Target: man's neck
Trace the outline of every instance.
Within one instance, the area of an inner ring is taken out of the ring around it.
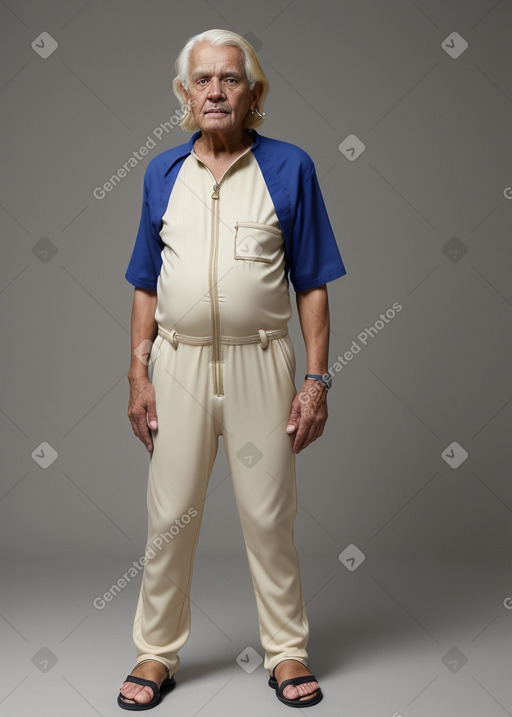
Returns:
[[[226,159],[233,155],[240,154],[253,144],[253,139],[247,129],[243,128],[240,134],[233,135],[232,133],[206,133],[202,131],[201,135],[194,143],[194,152],[215,161]]]

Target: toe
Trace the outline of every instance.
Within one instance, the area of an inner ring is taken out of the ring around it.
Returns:
[[[121,687],[120,691],[122,699],[134,702],[133,701],[133,695],[136,694],[135,685],[129,682],[124,682]]]
[[[296,699],[305,700],[315,697],[320,685],[315,681],[307,683],[302,683],[299,685],[287,685],[283,691],[283,695],[288,699]]]
[[[318,692],[319,686],[317,682],[312,682],[304,684],[304,690],[302,693],[303,696],[299,699],[304,700],[308,700],[316,696]]]
[[[121,686],[120,693],[120,698],[122,702],[124,702],[132,704],[134,703],[134,701],[131,696],[129,697],[123,689]]]
[[[295,699],[300,696],[298,695],[300,694],[298,689],[297,686],[293,685],[287,685],[283,691],[283,695],[288,699]]]
[[[128,702],[145,703],[149,702],[153,697],[153,691],[148,686],[138,686],[133,683],[125,682],[121,689],[121,699]]]
[[[130,704],[135,704],[135,701],[130,699],[127,699],[121,692],[121,694],[120,698],[122,702]]]
[[[135,700],[144,703],[150,702],[153,698],[153,692],[151,688],[144,686],[136,696]]]

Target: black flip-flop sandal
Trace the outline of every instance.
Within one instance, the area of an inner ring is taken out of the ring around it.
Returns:
[[[130,674],[126,677],[125,681],[130,682],[144,686],[149,686],[153,691],[153,697],[150,702],[142,703],[138,703],[134,701],[129,701],[120,691],[117,698],[117,703],[121,708],[129,710],[144,710],[149,709],[155,706],[161,701],[162,697],[161,690],[166,689],[172,690],[176,686],[176,682],[174,676],[164,678],[160,686],[154,681],[134,676]]]
[[[270,677],[267,684],[276,691],[276,696],[280,701],[289,706],[298,708],[312,706],[320,702],[323,696],[320,686],[312,698],[301,700],[300,697],[292,700],[285,697],[282,691],[289,685],[296,685],[316,681],[315,675],[308,675],[291,678],[283,681],[280,685],[274,677]]]

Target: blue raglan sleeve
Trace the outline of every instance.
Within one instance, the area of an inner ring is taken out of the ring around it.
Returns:
[[[336,242],[318,180],[314,164],[311,172],[303,183],[292,236],[292,248],[290,264],[290,278],[296,291],[311,289],[331,281],[342,276],[347,273]]]
[[[144,177],[142,206],[139,227],[132,253],[125,275],[126,280],[137,287],[156,291],[158,278],[162,264],[161,253],[164,245],[151,220],[151,203],[150,169],[149,164]]]

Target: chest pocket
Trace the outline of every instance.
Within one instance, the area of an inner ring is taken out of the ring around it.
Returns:
[[[283,236],[281,230],[273,226],[254,222],[244,222],[235,223],[234,244],[234,259],[255,262],[273,263],[278,260],[279,253],[283,248]]]

